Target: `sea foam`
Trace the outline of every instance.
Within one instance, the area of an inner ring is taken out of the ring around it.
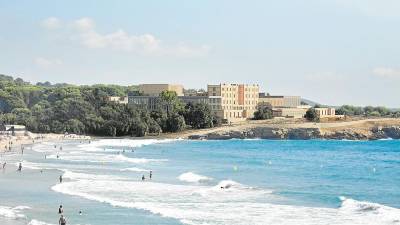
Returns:
[[[31,208],[27,206],[24,206],[11,207],[7,206],[0,206],[0,217],[12,219],[16,219],[25,218],[25,215],[20,212],[24,210]]]
[[[192,172],[187,172],[182,174],[177,178],[180,180],[185,182],[194,183],[202,183],[207,182],[212,180],[212,178],[205,176],[196,174]]]
[[[97,177],[93,179],[92,175],[86,175],[78,174],[73,181],[55,185],[51,190],[70,195],[78,196],[88,199],[108,203],[114,206],[142,209],[166,217],[175,218],[185,224],[197,225],[206,224],[227,224],[244,225],[253,224],[258,225],[265,224],[276,225],[280,224],[295,225],[301,224],[314,225],[358,225],[397,224],[400,219],[400,210],[374,203],[362,202],[351,199],[344,199],[341,208],[333,208],[311,207],[273,204],[266,202],[271,191],[246,186],[231,180],[224,180],[214,186],[188,185],[183,185],[125,180],[118,180],[118,176],[104,177]]]

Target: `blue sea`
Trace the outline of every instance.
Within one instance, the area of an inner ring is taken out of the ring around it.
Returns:
[[[90,141],[63,141],[39,143],[25,148],[24,155],[19,152],[2,154],[0,162],[7,161],[7,166],[0,174],[0,225],[20,224],[41,225],[58,224],[58,207],[62,204],[69,225],[85,224],[98,225],[186,224],[193,225],[276,225],[317,225],[361,225],[400,224],[400,140],[362,141],[339,141],[317,140],[297,141],[245,140],[201,141],[175,140],[98,139]],[[16,171],[18,163],[22,162],[22,172]],[[63,180],[59,181],[60,174]]]

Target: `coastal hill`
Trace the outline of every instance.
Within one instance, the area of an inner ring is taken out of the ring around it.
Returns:
[[[326,122],[318,123],[308,122],[302,119],[298,120],[291,119],[281,120],[255,121],[246,121],[248,122],[233,125],[200,130],[190,130],[174,134],[165,134],[161,137],[168,138],[208,139],[230,139],[234,138],[243,139],[247,138],[276,139],[323,139],[372,140],[392,138],[393,139],[400,139],[400,119],[396,118],[373,118],[369,119],[361,118],[352,118],[354,119],[344,121]]]

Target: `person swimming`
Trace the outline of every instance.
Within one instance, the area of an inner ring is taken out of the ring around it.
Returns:
[[[80,209],[79,214],[80,215],[82,215],[82,211]]]
[[[60,205],[58,211],[59,214],[62,214],[63,212],[63,207],[64,206]]]

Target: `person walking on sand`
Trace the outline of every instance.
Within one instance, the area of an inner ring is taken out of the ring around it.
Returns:
[[[61,214],[63,213],[63,206],[61,204],[58,210],[58,213]]]
[[[2,166],[3,171],[4,170],[6,166],[6,162],[4,162]]]
[[[62,215],[61,214],[59,221],[59,225],[66,225],[67,223],[66,218]]]
[[[59,182],[62,183],[63,179],[61,174],[59,177]]]

